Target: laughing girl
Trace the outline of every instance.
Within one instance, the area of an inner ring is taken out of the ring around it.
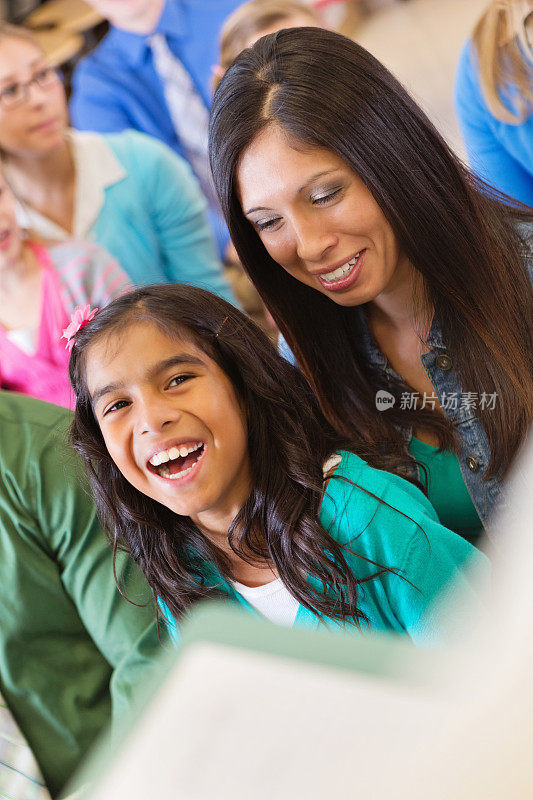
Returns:
[[[116,550],[124,547],[140,565],[176,638],[182,617],[194,603],[205,598],[224,597],[270,619],[288,625],[329,625],[406,633],[417,641],[442,635],[441,621],[431,612],[437,594],[462,589],[472,603],[478,602],[465,566],[486,565],[485,558],[469,543],[440,524],[429,501],[414,484],[368,465],[326,423],[301,372],[281,358],[263,333],[240,312],[221,299],[202,290],[180,284],[142,288],[113,302],[73,335],[70,374],[77,400],[72,435],[74,445],[84,458],[101,518]]]

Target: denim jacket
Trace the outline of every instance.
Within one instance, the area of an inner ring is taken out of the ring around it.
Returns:
[[[463,478],[479,517],[485,528],[488,519],[500,500],[501,481],[496,475],[485,481],[483,476],[490,459],[490,449],[487,437],[482,425],[476,414],[474,400],[471,404],[460,402],[462,391],[435,316],[426,343],[431,349],[421,357],[424,368],[432,384],[435,395],[439,402],[444,413],[453,424],[458,436],[460,447],[458,459]],[[379,349],[368,328],[365,321],[363,325],[364,344],[369,362],[384,375],[386,383],[388,377],[393,382],[401,378],[388,363],[386,358]],[[408,446],[413,434],[411,427],[407,426],[401,430]],[[413,477],[418,477],[418,472],[413,461]]]
[[[485,431],[476,413],[475,404],[481,400],[478,396],[470,402],[458,402],[455,409],[454,398],[465,400],[452,362],[435,316],[426,343],[431,349],[421,356],[421,360],[444,412],[457,431],[460,448],[458,459],[463,478],[479,517],[486,530],[493,512],[503,504],[501,478],[496,475],[484,481],[483,476],[490,460],[490,447]],[[388,377],[393,382],[401,378],[391,367],[377,345],[366,323],[366,315],[361,308],[364,347],[370,364],[385,377],[385,385]],[[521,257],[533,283],[533,223],[518,223],[516,227],[521,240]],[[285,340],[280,336],[279,352],[294,364],[294,358]],[[406,427],[402,431],[408,446],[412,436],[412,428]],[[485,400],[491,402],[489,395]]]

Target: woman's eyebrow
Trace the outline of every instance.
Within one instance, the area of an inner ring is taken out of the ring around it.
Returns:
[[[331,174],[339,170],[338,166],[329,170],[322,171],[311,176],[302,186],[298,188],[297,193],[298,195],[303,191],[312,183],[316,180],[320,178]],[[245,217],[246,216],[257,211],[265,211],[272,210],[267,207],[263,206],[256,206],[244,212]]]
[[[28,64],[28,69],[33,70],[37,64],[42,63],[40,62],[48,63],[46,57],[44,54],[39,56]],[[8,74],[0,77],[0,83],[8,83],[17,82],[17,76],[13,74]]]
[[[316,180],[320,178],[338,171],[338,167],[337,167],[317,173],[310,177],[297,191],[298,195],[308,187],[308,186]]]

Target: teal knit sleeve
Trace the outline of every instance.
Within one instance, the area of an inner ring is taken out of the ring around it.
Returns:
[[[321,511],[321,521],[330,534],[344,546],[348,563],[356,576],[362,580],[367,579],[383,567],[387,569],[383,574],[360,586],[360,606],[366,615],[371,630],[388,630],[409,634],[413,640],[420,642],[438,641],[444,637],[455,624],[462,608],[481,611],[483,605],[474,573],[488,574],[488,559],[463,538],[441,525],[428,499],[413,485],[396,476],[370,467],[354,454],[344,452],[341,464],[328,485]],[[460,597],[462,606],[451,607],[448,616],[436,612],[443,600]]]

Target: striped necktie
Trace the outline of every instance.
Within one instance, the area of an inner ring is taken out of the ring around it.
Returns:
[[[50,800],[50,796],[45,786],[32,752],[10,713],[1,694],[0,695],[0,798],[6,798],[10,800]]]
[[[219,205],[209,168],[208,155],[208,133],[209,113],[189,74],[179,59],[170,50],[163,34],[154,34],[149,38],[154,60],[154,67],[162,82],[168,110],[176,132],[182,144],[189,162],[210,205],[218,209]]]

